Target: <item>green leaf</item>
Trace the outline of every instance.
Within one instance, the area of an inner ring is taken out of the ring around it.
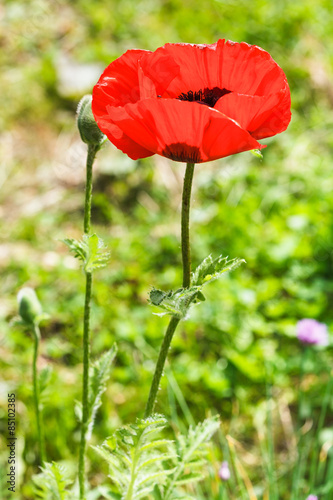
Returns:
[[[74,408],[74,413],[76,417],[78,422],[81,423],[82,423],[82,416],[83,412],[82,407],[82,402],[78,401],[75,401]]]
[[[45,463],[44,467],[41,467],[41,473],[37,475],[33,476],[34,492],[37,498],[47,500],[67,500],[72,496],[70,492],[67,488],[72,482],[67,476],[66,470],[61,466],[54,462],[50,463]]]
[[[111,366],[117,352],[117,347],[115,343],[110,350],[102,354],[100,358],[92,364],[89,380],[90,380],[89,403],[89,417],[87,435],[87,440],[89,440],[92,432],[97,411],[101,404],[101,398],[107,387],[107,383],[110,377]]]
[[[188,288],[180,288],[175,291],[164,292],[160,290],[153,288],[150,293],[149,298],[150,303],[159,307],[165,312],[156,314],[160,316],[171,315],[181,319],[186,318],[190,305],[198,300],[203,300],[199,298],[203,296],[200,290],[200,287],[195,286]]]
[[[228,258],[221,255],[214,260],[210,254],[207,258],[205,258],[192,274],[192,285],[197,286],[203,286],[210,282],[215,280],[221,277],[224,273],[232,271],[236,269],[243,263],[245,263],[245,260],[237,258],[230,260]]]
[[[152,493],[154,498],[154,500],[163,500],[161,494],[160,490],[158,485],[156,484]]]
[[[170,471],[168,467],[163,466],[175,458],[174,451],[170,454],[171,441],[160,438],[160,434],[168,422],[163,416],[155,414],[147,419],[142,420],[138,419],[136,423],[117,430],[112,437],[107,439],[102,446],[94,447],[101,457],[108,462],[110,471],[110,476],[122,499],[123,500],[137,500],[148,497],[158,485],[163,485]]]
[[[182,476],[182,479],[176,481],[175,484],[177,486],[193,483],[202,480],[203,476],[202,474],[196,474],[193,473],[189,474]]]
[[[188,288],[180,288],[175,291],[171,291],[165,292],[153,287],[149,294],[149,300],[150,304],[157,306],[165,312],[155,314],[161,316],[170,315],[180,319],[185,319],[188,315],[189,310],[192,305],[205,301],[205,297],[202,292],[203,286],[219,278],[225,273],[235,269],[245,262],[243,259],[238,259],[228,260],[228,257],[224,257],[220,256],[213,260],[210,255],[200,264],[192,275],[192,286]]]
[[[162,497],[163,500],[174,500],[180,498],[181,490],[178,488],[183,485],[199,481],[204,478],[204,473],[194,472],[197,469],[204,471],[203,460],[207,453],[207,448],[206,444],[214,433],[218,428],[220,424],[218,415],[210,418],[199,424],[194,428],[191,426],[187,435],[178,435],[175,445],[177,454],[177,458],[174,469],[168,478]]]
[[[161,290],[160,290],[153,288],[150,293],[149,296],[150,303],[157,306],[161,304],[163,301],[168,295],[168,293]]]
[[[110,259],[110,253],[106,251],[106,248],[102,239],[95,234],[91,235],[84,234],[82,240],[78,240],[66,238],[63,241],[74,254],[74,256],[83,262],[83,268],[85,272],[90,273],[97,269],[105,267]]]
[[[188,288],[179,288],[175,291],[172,290],[165,292],[156,288],[152,288],[149,294],[149,303],[165,311],[161,313],[154,313],[158,316],[164,316],[169,315],[181,319],[186,319],[188,315],[189,310],[192,305],[197,304],[206,300],[205,296],[202,292],[202,288],[209,283],[221,277],[224,273],[235,270],[246,260],[240,259],[235,259],[229,260],[221,255],[214,260],[210,254],[201,263],[192,274],[192,286]]]

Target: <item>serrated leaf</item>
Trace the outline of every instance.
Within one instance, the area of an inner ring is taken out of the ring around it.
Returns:
[[[197,286],[203,286],[210,282],[215,280],[221,277],[224,273],[232,271],[236,269],[243,263],[245,263],[245,260],[237,258],[230,260],[228,258],[221,255],[214,260],[210,254],[209,256],[205,258],[192,274],[192,285]]]
[[[89,417],[87,435],[87,440],[89,440],[92,432],[97,411],[101,404],[101,398],[107,387],[107,383],[110,376],[111,366],[117,352],[117,347],[115,343],[114,345],[110,350],[103,353],[101,357],[92,364],[90,377],[89,378],[90,383],[89,398]]]
[[[180,319],[186,318],[190,305],[195,302],[198,297],[198,293],[202,295],[200,291],[200,287],[195,286],[188,288],[180,288],[175,291],[164,292],[160,290],[153,288],[150,293],[149,298],[151,304],[156,305],[166,312],[156,314],[160,316],[170,315]]]
[[[150,304],[157,306],[165,312],[159,313],[153,313],[159,316],[171,315],[179,319],[186,319],[191,306],[206,300],[201,290],[206,284],[219,278],[225,273],[233,270],[240,266],[245,260],[236,258],[231,260],[226,257],[220,256],[215,259],[210,255],[200,264],[192,275],[192,285],[187,288],[180,288],[175,291],[172,290],[167,292],[154,288],[149,292],[149,300]]]
[[[41,466],[41,473],[37,475],[33,476],[34,492],[37,498],[47,500],[66,500],[70,498],[71,494],[67,487],[73,482],[67,477],[66,470],[58,464],[54,462],[50,463],[45,463],[43,468]]]
[[[162,455],[161,454],[151,457],[147,460],[140,464],[140,465],[138,468],[138,469],[147,467],[147,466],[159,461],[163,460],[165,461],[176,458],[176,456],[174,453],[168,454],[166,453]]]
[[[83,262],[85,262],[86,258],[86,250],[84,241],[81,241],[69,238],[64,238],[66,239],[62,240],[74,254],[74,257],[82,261]]]
[[[143,475],[139,482],[138,481],[137,486],[138,488],[144,484],[148,482],[154,482],[155,485],[157,483],[160,478],[165,479],[165,470],[161,470],[161,471],[153,473],[149,473],[145,475]],[[151,488],[150,491],[151,493]]]
[[[162,500],[162,498],[160,490],[158,485],[156,484],[152,493],[153,493],[154,499],[155,500]]]
[[[171,443],[171,441],[169,440],[163,439],[165,440],[158,440],[150,442],[140,447],[139,451],[141,452],[149,450],[153,448],[154,448],[167,445]]]
[[[74,256],[83,262],[83,267],[85,272],[90,273],[97,269],[105,267],[110,259],[110,253],[106,251],[106,248],[102,239],[95,234],[90,235],[84,234],[82,240],[78,240],[66,238],[63,241],[74,254]]]
[[[93,448],[109,463],[110,477],[112,480],[123,500],[138,500],[142,498],[146,498],[153,490],[156,484],[163,484],[170,470],[164,468],[162,464],[170,461],[174,454],[170,452],[171,441],[160,438],[160,433],[164,428],[167,422],[163,416],[159,415],[154,415],[145,420],[138,419],[136,423],[117,430],[110,441],[109,437],[103,445]]]
[[[76,417],[78,422],[81,423],[82,423],[82,416],[83,412],[82,407],[82,402],[76,401],[75,400],[74,409],[74,413]]]
[[[199,424],[194,428],[191,427],[188,434],[188,442],[183,456],[185,461],[189,461],[193,456],[200,448],[202,444],[206,443],[217,430],[220,425],[219,417],[215,416],[208,419]]]
[[[202,470],[203,468],[203,458],[207,441],[211,438],[212,434],[219,428],[219,418],[216,416],[199,423],[195,428],[190,427],[187,436],[183,435],[179,435],[176,441],[177,459],[175,468],[172,474],[169,475],[162,498],[164,500],[174,500],[179,497],[179,487],[185,484],[199,481],[205,476],[194,471],[199,461]],[[185,474],[185,470],[190,470],[190,472]]]
[[[188,484],[200,481],[201,480],[204,478],[204,474],[189,474],[184,476],[183,475],[182,479],[176,481],[175,484],[177,486]]]
[[[153,288],[150,293],[149,296],[150,303],[157,306],[161,304],[161,302],[165,299],[168,294],[169,293],[164,292],[161,290],[160,290]]]

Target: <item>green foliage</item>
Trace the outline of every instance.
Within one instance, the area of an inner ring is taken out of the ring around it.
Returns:
[[[196,286],[203,286],[215,280],[220,278],[224,273],[232,271],[236,269],[243,263],[245,263],[245,260],[237,258],[228,261],[228,257],[224,257],[221,255],[214,260],[210,254],[208,257],[204,259],[194,272],[192,276],[192,284]]]
[[[163,461],[168,461],[173,456],[170,452],[171,441],[164,439],[160,439],[159,435],[166,425],[168,421],[162,416],[156,414],[144,420],[137,420],[137,423],[121,428],[114,433],[113,437],[108,439],[100,446],[94,448],[108,463],[110,467],[110,476],[113,482],[117,487],[122,500],[138,500],[146,497],[153,491],[155,484],[164,482],[169,471],[164,469],[162,465]]]
[[[156,314],[160,316],[171,315],[184,320],[188,315],[189,310],[191,305],[200,302],[205,301],[205,297],[202,292],[202,288],[207,284],[221,277],[225,273],[234,270],[246,261],[237,258],[230,260],[226,257],[220,256],[214,260],[210,255],[205,258],[192,275],[192,286],[188,288],[180,288],[175,291],[164,292],[161,290],[154,288],[150,291],[149,298],[149,302],[153,305],[158,306],[166,312]]]
[[[64,242],[74,254],[75,257],[83,262],[83,268],[85,272],[90,273],[97,269],[103,268],[108,264],[110,257],[110,253],[106,251],[106,248],[102,239],[95,234],[91,235],[83,235],[83,239],[79,241],[80,240],[71,239],[67,238],[63,240]]]
[[[115,344],[110,350],[102,354],[101,357],[92,364],[90,377],[89,380],[90,384],[89,393],[89,415],[87,437],[87,441],[90,437],[92,432],[97,411],[101,404],[101,398],[107,387],[107,383],[111,374],[111,366],[116,355],[117,351],[117,347]]]
[[[207,462],[207,443],[215,432],[218,430],[220,424],[218,416],[207,419],[195,427],[190,427],[188,434],[185,436],[180,434],[177,438],[175,445],[176,451],[175,455],[176,459],[175,467],[170,474],[167,479],[162,496],[162,500],[174,500],[182,498],[194,498],[191,496],[184,496],[184,492],[178,490],[180,486],[187,485],[191,483],[195,483],[203,479],[205,475],[205,466]]]
[[[138,420],[136,424],[125,427],[116,431],[112,438],[107,439],[102,445],[94,448],[107,462],[110,468],[110,476],[123,500],[136,500],[147,497],[152,494],[156,500],[193,499],[182,487],[198,482],[203,479],[205,475],[203,469],[207,462],[207,443],[219,427],[219,420],[218,416],[207,419],[195,427],[191,427],[186,435],[179,434],[174,441],[159,438],[161,432],[165,427],[168,421],[162,416],[156,414],[144,420]]]
[[[73,482],[67,477],[66,469],[54,462],[51,463],[46,463],[41,469],[41,473],[32,477],[35,485],[34,492],[38,499],[47,500],[67,500],[73,497],[67,487]]]
[[[164,313],[155,313],[160,316],[170,315],[182,319],[186,318],[190,307],[192,303],[199,299],[200,287],[192,287],[188,288],[180,288],[175,291],[164,292],[154,288],[150,291],[149,298],[150,303],[159,307],[165,311]]]

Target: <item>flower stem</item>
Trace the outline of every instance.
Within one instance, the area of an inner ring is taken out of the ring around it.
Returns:
[[[93,165],[95,158],[97,152],[99,148],[93,145],[88,145],[88,151],[86,165],[86,187],[85,194],[84,217],[84,233],[88,235],[90,231],[91,215],[92,188],[92,173]]]
[[[34,346],[33,367],[33,376],[34,398],[35,408],[37,429],[39,446],[41,463],[43,464],[46,460],[45,441],[43,422],[41,416],[39,401],[39,383],[37,369],[37,363],[39,347],[40,337],[41,339],[39,327],[35,323],[33,328],[35,340]]]
[[[79,476],[80,500],[85,500],[85,465],[86,437],[88,428],[89,410],[89,378],[90,356],[90,316],[91,306],[92,284],[92,272],[86,272],[86,281],[83,330],[83,376],[82,399],[82,412],[81,435],[79,458]],[[92,145],[88,145],[88,150],[86,166],[86,186],[84,212],[84,233],[88,235],[90,231],[91,217],[92,183],[92,170],[93,164],[98,148]]]
[[[189,229],[190,207],[190,203],[192,184],[195,163],[188,163],[186,168],[183,187],[182,204],[181,227],[181,241],[182,251],[183,273],[183,287],[186,288],[190,286],[191,278],[191,263],[190,246]]]
[[[192,184],[195,163],[187,163],[183,186],[181,224],[181,243],[182,251],[183,273],[183,287],[186,288],[190,286],[191,278],[191,265],[190,246],[189,229],[190,203]],[[161,378],[169,349],[174,333],[180,321],[176,316],[172,316],[168,325],[159,354],[151,387],[147,403],[144,417],[148,418],[153,412],[157,394],[159,387]]]

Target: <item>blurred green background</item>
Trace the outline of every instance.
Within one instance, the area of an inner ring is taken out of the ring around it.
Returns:
[[[182,0],[52,0],[4,1],[0,7],[0,93],[3,105],[0,120],[0,219],[1,324],[0,335],[0,458],[6,470],[4,441],[6,433],[7,392],[17,394],[20,498],[32,499],[30,476],[36,472],[36,442],[31,383],[32,336],[10,322],[16,314],[16,294],[23,285],[33,286],[52,320],[43,324],[40,369],[50,367],[49,383],[43,395],[49,459],[65,461],[70,468],[78,448],[79,430],[73,411],[74,401],[81,398],[81,347],[84,276],[61,240],[66,237],[80,237],[82,230],[85,150],[74,124],[77,101],[91,91],[104,67],[130,47],[153,50],[167,42],[214,43],[219,37],[256,44],[266,49],[284,70],[291,87],[293,120],[286,132],[267,141],[262,161],[248,153],[196,166],[191,220],[193,263],[197,264],[209,254],[244,258],[247,264],[207,288],[207,301],[196,308],[175,336],[157,408],[181,427],[191,413],[196,422],[217,411],[221,415],[223,432],[235,438],[238,452],[260,499],[265,489],[260,438],[255,428],[261,422],[267,372],[274,385],[274,432],[281,483],[280,498],[289,498],[288,465],[294,458],[292,419],[296,416],[298,375],[303,351],[294,335],[297,321],[308,316],[333,326],[333,185],[332,164],[333,142],[333,49],[331,0],[303,0],[272,2],[261,0]],[[99,413],[93,443],[100,443],[118,426],[141,416],[167,319],[158,318],[146,300],[151,286],[166,289],[178,287],[181,281],[180,233],[179,220],[184,166],[158,156],[135,162],[109,144],[99,154],[94,173],[93,228],[106,241],[113,255],[109,267],[95,274],[92,329],[94,357],[117,341],[119,351],[111,382]],[[313,352],[308,360],[303,417],[317,417],[332,362],[332,347]],[[106,469],[90,451],[90,484],[99,484],[105,480]],[[204,498],[217,498],[218,478],[212,472]],[[217,472],[224,445],[216,439],[211,468]],[[332,406],[326,427],[332,424]]]

